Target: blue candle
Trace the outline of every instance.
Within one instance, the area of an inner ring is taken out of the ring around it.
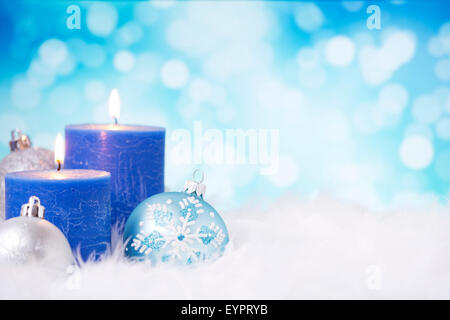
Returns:
[[[66,157],[65,168],[72,169],[90,169],[103,170],[111,173],[111,180],[112,192],[111,196],[112,210],[112,224],[124,222],[135,208],[144,200],[153,195],[164,191],[164,163],[165,141],[165,129],[158,127],[121,125],[117,124],[105,125],[94,125],[71,125],[66,127]]]
[[[46,219],[55,225],[64,233],[73,249],[80,248],[81,255],[85,260],[92,254],[96,257],[105,252],[111,241],[111,208],[110,197],[111,191],[110,174],[104,171],[86,170],[65,170],[55,171],[29,171],[10,173],[5,176],[5,198],[6,219],[19,216],[22,204],[26,203],[30,196],[37,196],[46,208]]]

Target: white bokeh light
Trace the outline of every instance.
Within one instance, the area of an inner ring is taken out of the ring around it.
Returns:
[[[337,111],[329,111],[320,115],[317,124],[316,130],[318,130],[317,134],[324,140],[329,143],[339,144],[344,142],[348,139],[349,131],[349,127],[348,120],[344,113]]]
[[[443,107],[440,102],[435,95],[431,94],[425,94],[427,95],[422,95],[417,98],[413,103],[412,110],[412,114],[414,118],[417,122],[428,124],[435,122],[439,118],[443,111]]]
[[[87,67],[92,68],[97,68],[103,65],[106,59],[106,54],[105,50],[101,45],[95,44],[87,44],[82,41],[73,41],[71,44],[73,49],[76,53],[75,58],[77,58],[81,63]]]
[[[77,65],[77,64],[73,56],[72,55],[68,55],[61,65],[60,64],[56,70],[56,73],[59,75],[68,75],[72,73],[75,69]]]
[[[141,84],[146,85],[152,83],[158,77],[159,67],[159,63],[160,59],[158,55],[154,53],[150,52],[144,52],[137,55],[134,69],[130,72],[133,79]]]
[[[442,44],[444,48],[444,50],[449,56],[450,54],[450,22],[447,22],[442,25],[441,26],[439,30],[439,37]]]
[[[115,39],[119,46],[121,46],[126,47],[136,43],[141,39],[143,35],[143,31],[141,27],[138,23],[132,21],[126,24],[120,28],[117,32],[115,36]]]
[[[449,81],[450,79],[450,59],[442,59],[438,61],[435,66],[435,73],[438,78],[443,81]]]
[[[364,4],[364,1],[342,1],[342,5],[346,10],[351,12],[355,12],[360,10]]]
[[[298,177],[298,165],[296,161],[290,156],[282,155],[279,160],[278,172],[273,175],[269,176],[269,180],[270,180],[272,184],[278,187],[287,187],[293,185],[297,181]]]
[[[68,54],[68,50],[66,44],[62,41],[58,39],[49,39],[44,42],[39,48],[38,53],[41,60],[45,65],[51,68],[56,68],[62,64],[67,58]]]
[[[129,51],[128,51],[122,50],[124,51],[119,51],[114,57],[114,61],[113,61],[115,69],[119,71],[120,72],[128,72],[133,69],[133,68],[135,64],[135,58],[133,54]]]
[[[382,57],[384,58],[384,62],[389,66],[389,68],[394,70],[400,66],[410,61],[413,57],[415,53],[417,40],[414,34],[410,31],[395,31],[388,35],[383,45],[382,52]]]
[[[353,61],[355,54],[355,46],[352,40],[345,36],[335,36],[328,41],[326,46],[325,55],[327,62],[331,65],[339,67],[343,67],[349,65]]]
[[[118,18],[118,14],[116,9],[113,5],[106,3],[102,3],[98,2],[89,6],[86,19],[87,26],[91,33],[96,36],[102,37],[106,37],[110,35],[114,30],[117,24]]]
[[[22,109],[31,109],[36,107],[40,104],[41,98],[41,92],[33,86],[31,86],[27,79],[22,77],[17,77],[19,78],[14,79],[12,85],[11,94],[11,98],[13,103],[17,108]]]
[[[359,52],[359,62],[364,80],[371,85],[378,85],[388,80],[397,69],[412,59],[416,50],[416,36],[410,31],[398,31],[389,32],[385,38],[381,47],[377,48],[373,45],[365,45]]]
[[[384,109],[377,106],[377,107],[373,109],[372,114],[373,120],[378,129],[391,128],[393,128],[398,125],[398,124],[401,119],[401,114],[389,112]]]
[[[298,3],[295,13],[295,21],[300,29],[306,32],[313,32],[321,28],[324,22],[325,18],[320,8],[316,4],[312,3]]]
[[[93,80],[94,81],[89,81],[84,87],[84,94],[87,100],[94,103],[98,103],[102,101],[106,101],[107,97],[107,91],[105,86],[102,82]]]
[[[367,103],[363,103],[355,109],[352,115],[352,123],[356,130],[362,133],[367,134],[371,134],[375,132],[379,129],[374,120],[373,114],[377,106]]]
[[[212,93],[212,89],[210,83],[207,81],[203,79],[194,79],[190,84],[188,89],[189,97],[195,102],[202,102],[207,101],[210,97]]]
[[[392,70],[389,69],[383,62],[381,55],[381,49],[377,49],[372,45],[367,45],[362,48],[359,52],[359,61],[363,77],[366,82],[371,85],[378,85],[384,82],[390,78],[392,74]]]
[[[387,112],[397,114],[402,112],[407,105],[409,97],[408,92],[404,86],[396,83],[392,83],[387,85],[382,88],[379,94],[378,99],[378,106]]]
[[[158,17],[158,12],[155,8],[155,7],[151,5],[150,1],[140,1],[135,4],[134,11],[134,15],[135,19],[144,25],[149,26],[153,25],[156,21]]]
[[[164,85],[168,87],[173,89],[178,88],[185,86],[189,78],[189,70],[184,62],[177,60],[170,60],[165,62],[161,69],[161,79]]]
[[[441,119],[436,123],[436,134],[440,139],[445,140],[450,140],[450,117],[446,117]],[[450,162],[449,164],[449,172],[450,170]]]
[[[400,158],[403,164],[408,168],[418,170],[426,168],[431,162],[433,158],[434,152],[433,145],[431,141],[427,138],[423,136],[417,135],[412,135],[414,136],[409,136],[404,139],[400,146],[399,151]]]
[[[49,67],[43,63],[41,59],[37,59],[32,61],[27,71],[27,77],[28,83],[32,86],[36,88],[45,88],[50,86],[54,83],[55,79],[55,75],[54,70]]]

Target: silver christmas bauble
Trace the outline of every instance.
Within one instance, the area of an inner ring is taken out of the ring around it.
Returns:
[[[7,173],[12,172],[34,170],[43,170],[52,169],[55,167],[54,160],[54,154],[52,151],[42,148],[32,147],[29,138],[16,129],[12,133],[12,139],[10,143],[11,153],[0,161],[0,220],[5,219],[5,192],[4,188],[5,188],[4,178]]]
[[[74,262],[71,248],[64,234],[54,225],[43,218],[43,207],[39,205],[39,201],[36,197],[32,197],[29,204],[24,206],[25,208],[19,217],[12,218],[0,223],[0,264],[25,265],[37,265],[49,269],[63,271]],[[33,202],[38,204],[36,207]]]

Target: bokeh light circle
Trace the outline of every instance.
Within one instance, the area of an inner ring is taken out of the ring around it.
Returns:
[[[443,81],[449,81],[450,79],[450,59],[440,59],[436,64],[435,69],[435,73],[438,78]]]
[[[191,99],[195,102],[202,102],[207,101],[210,97],[212,93],[212,89],[210,84],[208,81],[201,79],[194,79],[190,84],[188,90],[189,95]]]
[[[135,4],[134,11],[134,15],[137,21],[147,26],[153,25],[156,21],[158,16],[158,12],[155,8],[155,7],[151,5],[150,1],[140,1]]]
[[[103,37],[107,37],[113,32],[116,27],[118,19],[118,14],[116,9],[113,5],[106,3],[97,2],[89,6],[86,19],[87,26],[91,33],[96,36]]]
[[[50,86],[54,83],[55,77],[55,71],[43,63],[41,59],[37,59],[32,61],[27,71],[27,80],[30,85],[36,88],[45,88]]]
[[[387,85],[382,88],[379,94],[378,99],[378,106],[387,112],[397,114],[402,112],[407,105],[409,97],[408,92],[404,86],[396,83],[392,83]]]
[[[127,72],[133,69],[133,68],[135,64],[135,58],[133,54],[129,51],[123,50],[124,51],[119,51],[114,57],[114,61],[113,61],[115,69],[119,71],[120,72]]]
[[[150,52],[144,52],[137,55],[136,60],[135,66],[132,72],[132,76],[134,80],[144,85],[152,83],[158,76],[159,68],[159,61],[160,59],[157,54]]]
[[[168,87],[173,89],[178,88],[185,86],[188,80],[189,76],[189,70],[184,62],[177,60],[170,60],[165,62],[161,69],[161,79],[164,85]]]
[[[91,102],[96,103],[103,101],[106,101],[107,95],[106,87],[105,86],[102,82],[93,80],[87,83],[84,87],[84,94],[86,99]]]
[[[398,31],[394,32],[387,37],[383,45],[382,50],[382,55],[384,62],[391,70],[395,70],[400,66],[410,61],[413,57],[415,53],[416,47],[416,39],[415,34],[408,30],[406,31]]]
[[[344,8],[348,11],[351,12],[355,12],[360,10],[364,4],[364,1],[342,1],[341,3]]]
[[[328,63],[334,66],[341,67],[349,65],[353,61],[355,54],[355,46],[352,40],[345,36],[335,36],[329,40],[326,46],[325,56]]]
[[[68,55],[68,50],[66,45],[63,41],[56,39],[49,39],[44,42],[39,48],[38,52],[39,56],[43,63],[49,67],[54,68],[58,67],[60,65],[64,62]]]
[[[323,24],[325,19],[323,14],[320,8],[316,4],[312,3],[299,3],[297,8],[295,12],[295,21],[298,27],[302,30],[306,32],[312,32],[318,30]]]
[[[442,106],[433,94],[426,94],[418,97],[413,103],[412,110],[412,114],[414,118],[417,122],[428,124],[435,122],[438,119],[442,112]]]
[[[434,152],[433,145],[431,141],[427,138],[423,136],[417,135],[413,135],[405,138],[400,146],[399,153],[401,160],[405,166],[411,169],[417,170],[426,168],[431,162],[433,158]]]
[[[119,46],[127,47],[140,41],[143,35],[143,31],[140,25],[133,21],[126,24],[117,31],[115,38]]]

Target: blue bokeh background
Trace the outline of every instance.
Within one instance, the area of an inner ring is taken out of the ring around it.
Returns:
[[[403,206],[428,206],[434,199],[446,203],[450,192],[450,3],[446,1],[354,1],[284,2],[196,1],[192,2],[150,1],[122,2],[0,1],[0,157],[8,154],[9,131],[18,126],[30,135],[35,145],[52,148],[57,132],[63,132],[65,124],[110,122],[106,107],[110,89],[117,88],[121,95],[122,123],[163,125],[167,128],[166,184],[168,189],[179,190],[194,168],[202,166],[206,174],[209,201],[224,210],[248,203],[267,203],[284,196],[309,197],[324,193],[376,209]],[[179,164],[170,153],[175,144],[170,134],[179,129],[193,130],[195,121],[200,121],[204,129],[278,129],[280,136],[278,173],[261,176],[258,164]],[[377,4],[381,11],[381,29],[368,29],[366,7]],[[67,7],[77,5],[81,11],[81,29],[69,29]]]

